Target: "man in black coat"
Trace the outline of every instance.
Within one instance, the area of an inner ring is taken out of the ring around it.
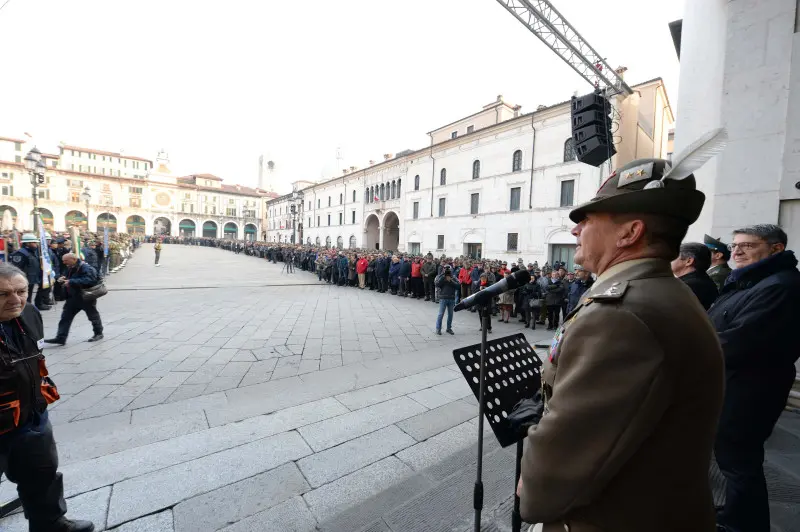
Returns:
[[[99,313],[96,307],[96,300],[90,301],[84,301],[81,289],[93,287],[98,284],[99,280],[97,272],[93,267],[73,254],[69,253],[63,256],[64,265],[68,268],[64,275],[58,280],[63,284],[66,295],[66,300],[59,323],[56,337],[44,340],[45,343],[64,345],[68,336],[72,321],[80,311],[85,311],[88,318],[93,325],[94,336],[87,341],[95,342],[103,339],[103,327]]]
[[[764,445],[783,410],[794,381],[799,350],[792,332],[800,315],[800,274],[794,253],[785,249],[787,242],[787,234],[775,224],[761,224],[733,231],[732,254],[736,267],[726,282],[719,297],[709,311],[709,316],[718,333],[725,357],[725,398],[719,423],[715,451],[716,459],[726,479],[726,505],[717,515],[717,522],[726,532],[770,532],[770,523],[767,490],[763,469]]]
[[[94,530],[93,524],[87,521],[73,521],[64,517],[67,509],[63,494],[63,477],[58,471],[57,449],[48,415],[47,406],[58,399],[58,393],[49,377],[42,352],[43,325],[41,315],[35,307],[27,304],[28,281],[19,270],[7,264],[0,264],[0,471],[12,482],[16,484],[30,532],[90,532]]]
[[[710,268],[711,252],[704,244],[696,243],[685,243],[680,246],[679,256],[672,261],[671,266],[674,275],[685,283],[692,291],[706,310],[710,308],[718,296],[717,286],[706,272]]]

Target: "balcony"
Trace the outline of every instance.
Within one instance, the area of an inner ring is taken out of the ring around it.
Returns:
[[[374,211],[378,212],[383,211],[387,209],[395,209],[400,207],[400,201],[399,197],[394,199],[386,200],[372,202],[365,205],[365,211]]]

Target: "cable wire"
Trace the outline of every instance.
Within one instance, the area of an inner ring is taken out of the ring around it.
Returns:
[[[1,5],[0,6],[0,10],[1,10],[12,0],[7,0]]]

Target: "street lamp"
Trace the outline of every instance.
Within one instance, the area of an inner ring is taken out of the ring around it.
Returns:
[[[33,211],[33,225],[35,233],[39,233],[38,222],[38,217],[39,213],[38,206],[38,195],[37,186],[45,182],[45,174],[46,166],[41,156],[41,152],[34,146],[28,153],[25,158],[25,167],[29,174],[32,187]]]
[[[81,199],[85,202],[86,210],[86,216],[87,226],[86,231],[89,232],[89,207],[91,196],[90,190],[87,185],[84,190],[80,195]]]

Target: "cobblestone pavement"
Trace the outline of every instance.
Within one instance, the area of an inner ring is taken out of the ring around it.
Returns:
[[[452,361],[452,349],[479,342],[477,316],[470,313],[456,313],[454,337],[434,335],[435,304],[324,284],[308,273],[282,274],[280,265],[215,249],[167,245],[162,252],[162,266],[154,268],[152,247],[145,245],[122,271],[109,278],[110,293],[98,303],[105,325],[105,341],[87,344],[92,329],[83,315],[77,317],[67,347],[47,348],[48,363],[63,397],[51,410],[70,516],[93,519],[99,530],[130,532],[282,531],[395,532],[471,531],[477,431],[477,404]],[[798,532],[800,509],[800,415],[787,413],[768,444],[766,467],[775,532]],[[513,447],[501,450],[486,428],[484,467],[484,531],[510,531],[514,462]],[[28,526],[17,513],[0,521],[2,532],[24,532]],[[525,331],[516,324],[494,324],[494,337]],[[12,483],[0,483],[0,502],[15,497]],[[54,333],[59,311],[45,313],[46,332]],[[547,330],[528,331],[529,342],[548,342]]]
[[[332,521],[346,509],[369,508],[372,514],[387,506],[368,502],[373,497],[405,489],[407,495],[432,483],[416,475],[450,460],[469,450],[477,436],[477,404],[452,361],[452,349],[479,342],[478,318],[469,312],[455,314],[455,336],[434,334],[436,304],[321,283],[305,271],[288,275],[265,260],[203,247],[164,245],[159,268],[153,265],[152,246],[144,245],[122,271],[109,277],[110,294],[97,303],[105,325],[105,341],[87,344],[92,330],[83,313],[76,318],[67,346],[46,349],[48,364],[63,398],[51,408],[70,516],[93,518],[99,530],[141,531],[286,530],[357,530],[352,515],[345,526]],[[27,529],[20,514],[0,520],[0,529],[11,532]],[[494,324],[494,336],[503,336],[524,330],[517,324]],[[44,313],[46,334],[54,334],[60,310]],[[0,483],[0,501],[14,498],[13,484]],[[471,486],[459,504],[471,514]],[[549,333],[537,329],[528,339],[545,342]],[[514,486],[502,490],[507,500]]]

